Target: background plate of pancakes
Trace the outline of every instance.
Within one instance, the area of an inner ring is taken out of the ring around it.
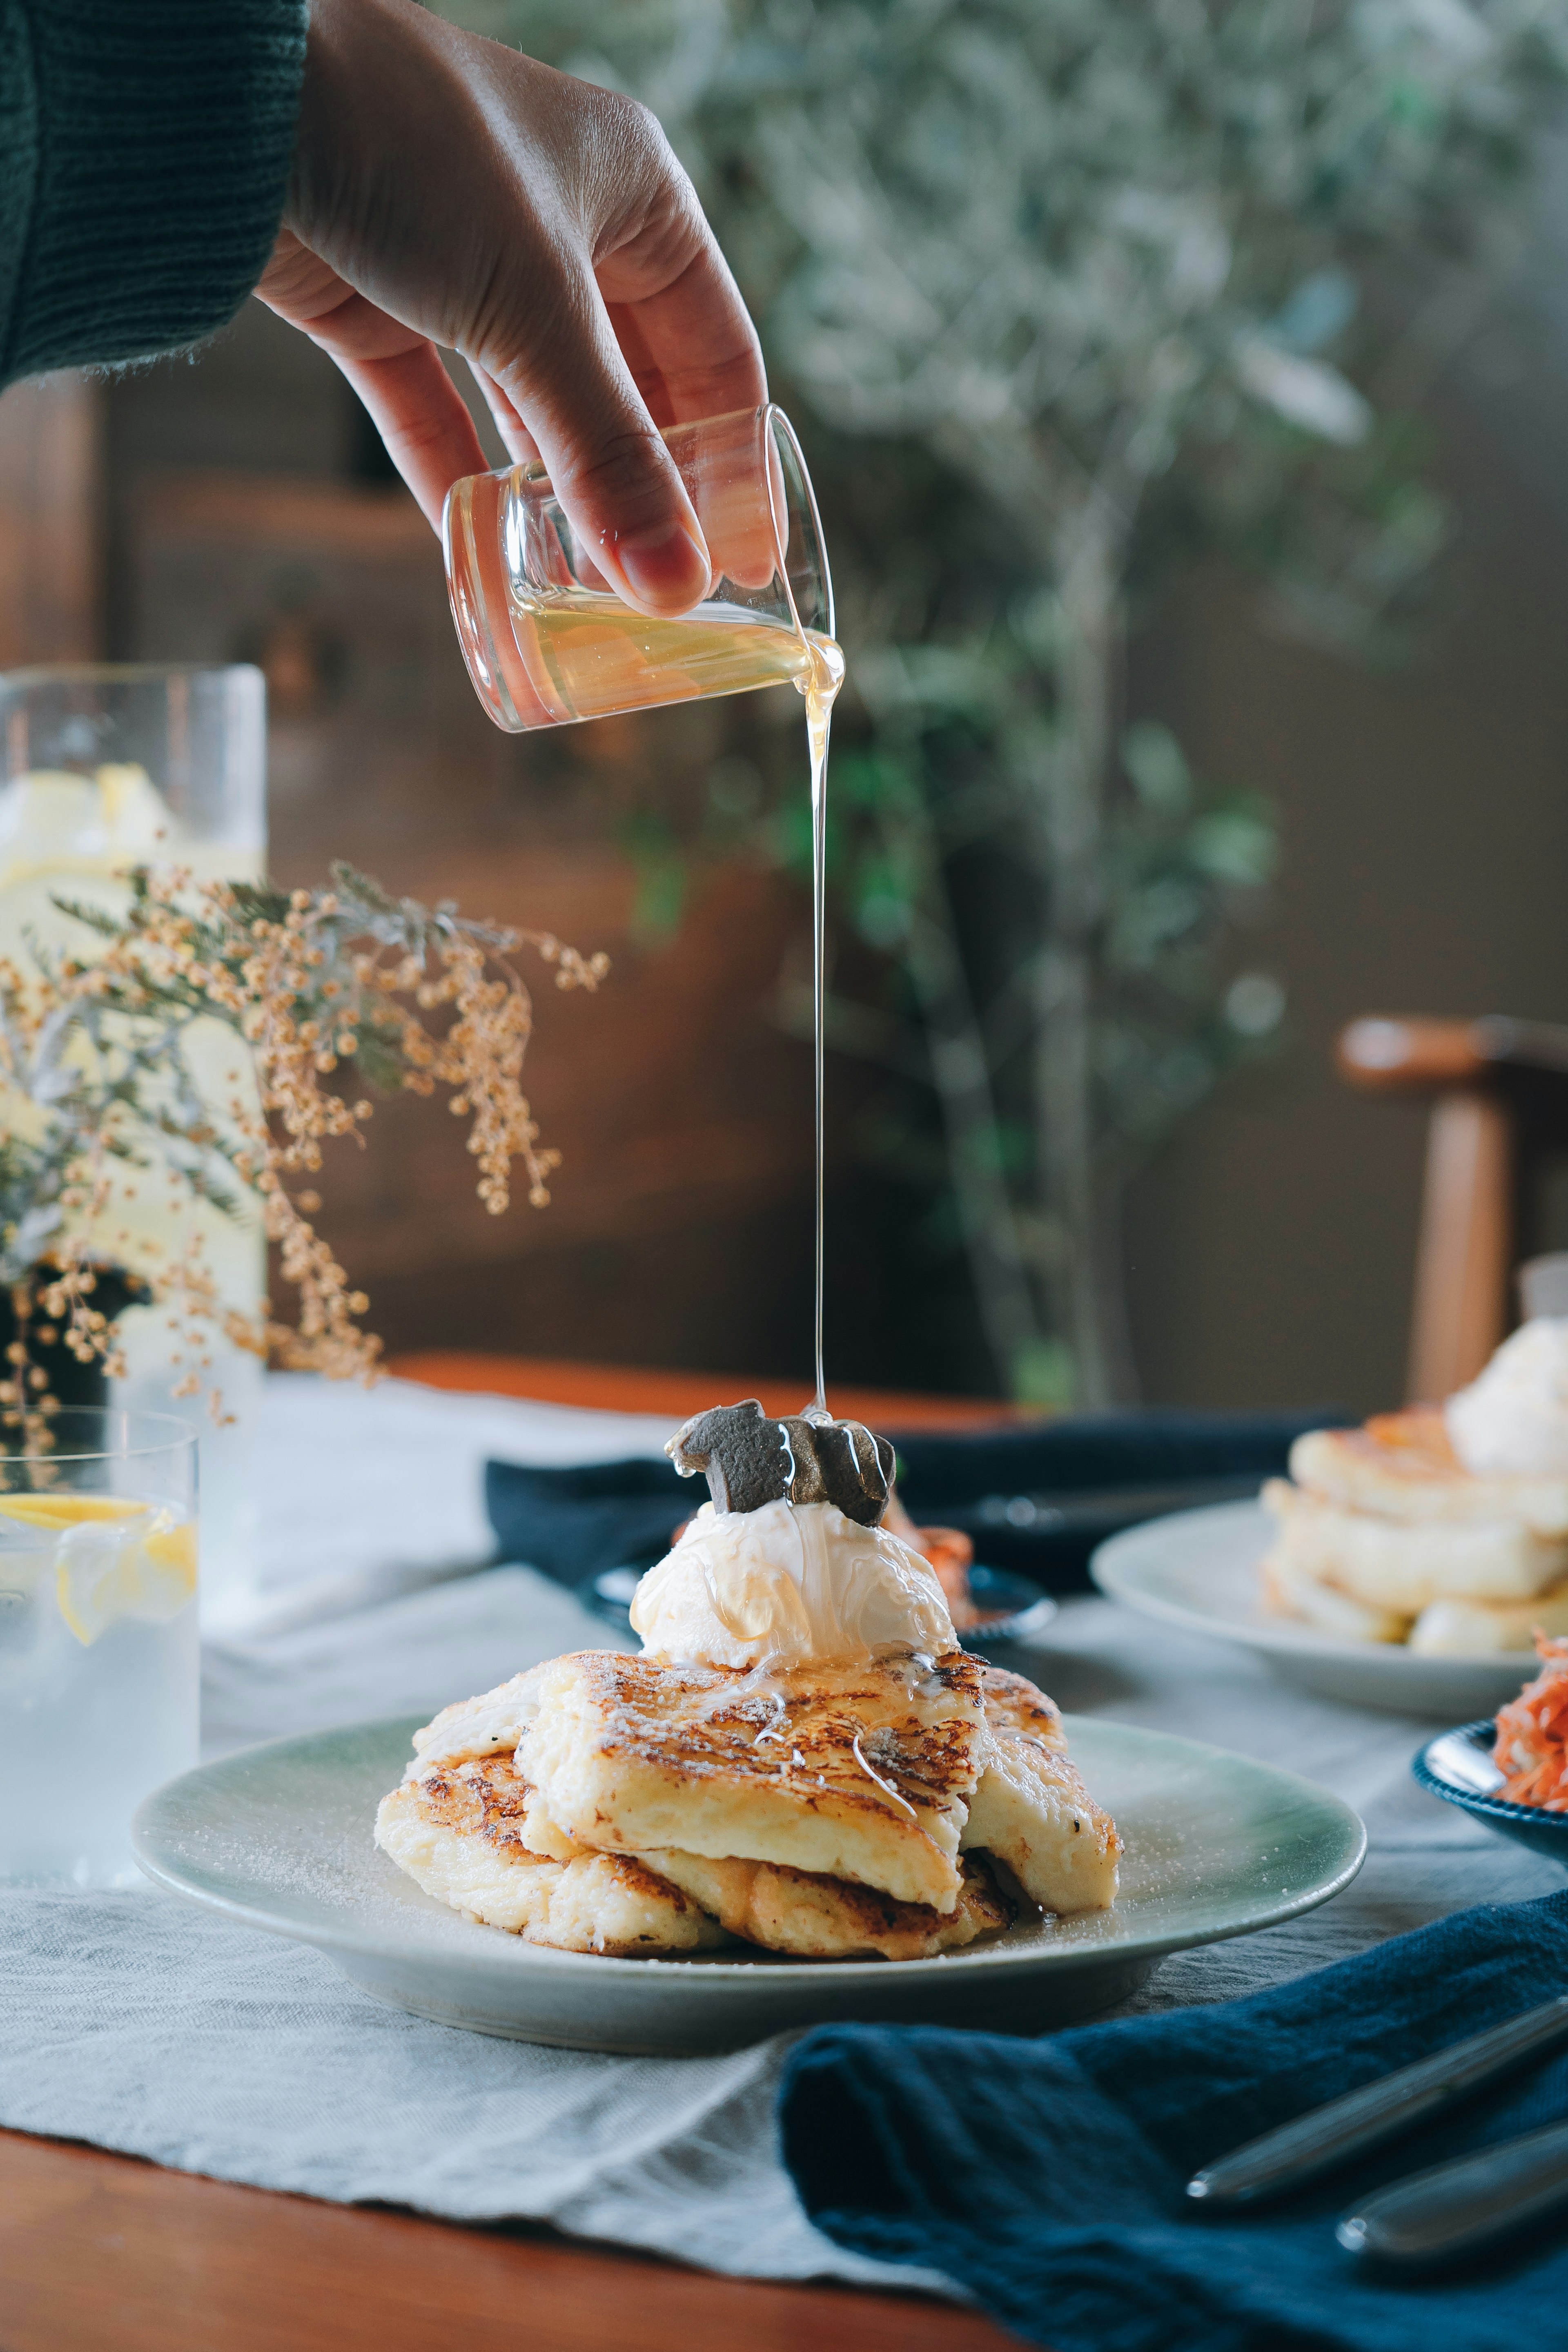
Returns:
[[[1275,1538],[1274,1520],[1258,1503],[1239,1502],[1171,1515],[1124,1532],[1096,1552],[1090,1571],[1103,1591],[1134,1610],[1190,1633],[1239,1643],[1262,1654],[1282,1679],[1340,1701],[1447,1721],[1490,1714],[1514,1696],[1533,1668],[1533,1652],[1499,1652],[1468,1656],[1421,1654],[1400,1643],[1339,1640],[1312,1626],[1264,1612],[1259,1566]]]
[[[783,2029],[840,2020],[946,2022],[996,2031],[1039,2032],[1108,2008],[1138,1989],[1166,1954],[1260,1929],[1314,1908],[1354,1879],[1366,1850],[1363,1823],[1342,1801],[1290,1773],[1182,1738],[1080,1717],[1065,1721],[1072,1756],[1125,1840],[1121,1894],[1113,1909],[1020,1926],[987,1942],[927,1960],[793,1961],[739,1944],[687,1959],[618,1958],[543,1948],[463,1917],[423,1893],[371,1842],[378,1801],[399,1780],[419,1717],[412,1717],[254,1748],[180,1777],[143,1803],[133,1832],[141,1865],[156,1881],[239,1922],[319,1947],[368,1994],[442,2022],[510,2038],[622,2053],[702,2053],[740,2047]]]

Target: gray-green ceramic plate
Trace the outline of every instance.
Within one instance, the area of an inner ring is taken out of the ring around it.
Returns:
[[[1347,1885],[1361,1865],[1366,1843],[1360,1819],[1337,1799],[1292,1775],[1204,1745],[1089,1718],[1067,1718],[1071,1750],[1093,1795],[1113,1813],[1126,1843],[1122,1895],[1113,1912],[1020,1927],[988,1945],[925,1961],[809,1963],[736,1950],[689,1960],[621,1959],[547,1950],[465,1920],[424,1895],[371,1843],[377,1801],[401,1780],[416,1717],[272,1743],[198,1769],[168,1784],[142,1804],[132,1834],[141,1867],[159,1883],[247,1925],[319,1946],[366,1992],[446,2024],[559,2045],[625,2052],[699,2052],[737,2047],[785,2028],[836,2020],[946,2022],[1000,2031],[1038,2032],[1110,2006],[1137,1989],[1165,1954],[1260,1929],[1312,1909]]]

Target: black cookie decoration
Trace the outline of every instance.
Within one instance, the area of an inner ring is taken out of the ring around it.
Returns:
[[[841,1422],[820,1424],[791,1416],[779,1424],[789,1435],[798,1468],[789,1496],[794,1503],[828,1502],[836,1506],[846,1517],[865,1526],[878,1524],[890,1496],[895,1458],[893,1446],[857,1423]]]
[[[894,1462],[894,1448],[858,1423],[837,1421],[821,1426],[799,1415],[769,1420],[756,1399],[695,1415],[668,1441],[665,1450],[683,1476],[705,1472],[716,1510],[750,1512],[779,1499],[800,1504],[831,1502],[859,1525],[874,1526],[880,1521],[889,1497]]]
[[[780,1424],[764,1415],[758,1400],[752,1399],[727,1407],[710,1409],[689,1419],[666,1444],[665,1450],[683,1477],[705,1472],[716,1510],[750,1512],[786,1496],[789,1475]]]

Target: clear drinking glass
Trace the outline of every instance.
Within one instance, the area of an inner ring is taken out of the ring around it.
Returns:
[[[144,1795],[197,1761],[199,1701],[197,1444],[194,1430],[172,1415],[130,1413],[115,1409],[64,1408],[52,1419],[50,1452],[0,1452],[0,1879],[110,1886],[139,1884],[129,1837],[131,1816]]]
[[[92,938],[55,907],[58,895],[113,908],[126,902],[125,872],[140,863],[183,866],[198,880],[262,879],[267,846],[266,687],[254,666],[47,666],[0,674],[0,955],[26,966],[29,939],[90,956]],[[213,1331],[209,1380],[231,1419],[204,1438],[208,1565],[203,1606],[214,1631],[235,1631],[255,1609],[259,1517],[257,1429],[262,1369],[257,1358]],[[226,1216],[208,1204],[172,1203],[162,1183],[121,1179],[107,1225],[131,1236],[122,1256],[156,1286],[160,1258],[179,1253],[196,1231],[224,1305],[252,1316],[266,1289],[265,1244],[258,1215]],[[165,1316],[155,1305],[129,1309],[119,1324],[128,1373],[113,1401],[131,1410],[166,1407],[178,1374]],[[252,1087],[249,1064],[233,1031],[214,1020],[190,1031],[186,1046],[203,1091],[219,1108]]]
[[[537,462],[460,480],[449,492],[444,517],[444,543],[455,625],[478,696],[497,726],[515,731],[804,679],[812,667],[808,637],[832,638],[835,621],[831,577],[814,494],[795,433],[780,409],[770,405],[665,429],[664,435],[706,538],[716,576],[707,599],[678,619],[650,618],[626,604],[600,572]]]

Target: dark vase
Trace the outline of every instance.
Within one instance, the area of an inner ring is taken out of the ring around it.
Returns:
[[[38,1307],[39,1297],[58,1276],[47,1265],[35,1268],[25,1280],[30,1305],[26,1333],[29,1365],[46,1374],[47,1391],[61,1406],[101,1408],[109,1402],[109,1381],[101,1358],[82,1363],[58,1335],[48,1341],[39,1339],[40,1328],[57,1330]],[[113,1324],[130,1305],[145,1303],[152,1294],[143,1280],[116,1266],[95,1266],[91,1304]],[[0,1366],[10,1370],[9,1350],[19,1334],[14,1295],[16,1286],[0,1284]]]

